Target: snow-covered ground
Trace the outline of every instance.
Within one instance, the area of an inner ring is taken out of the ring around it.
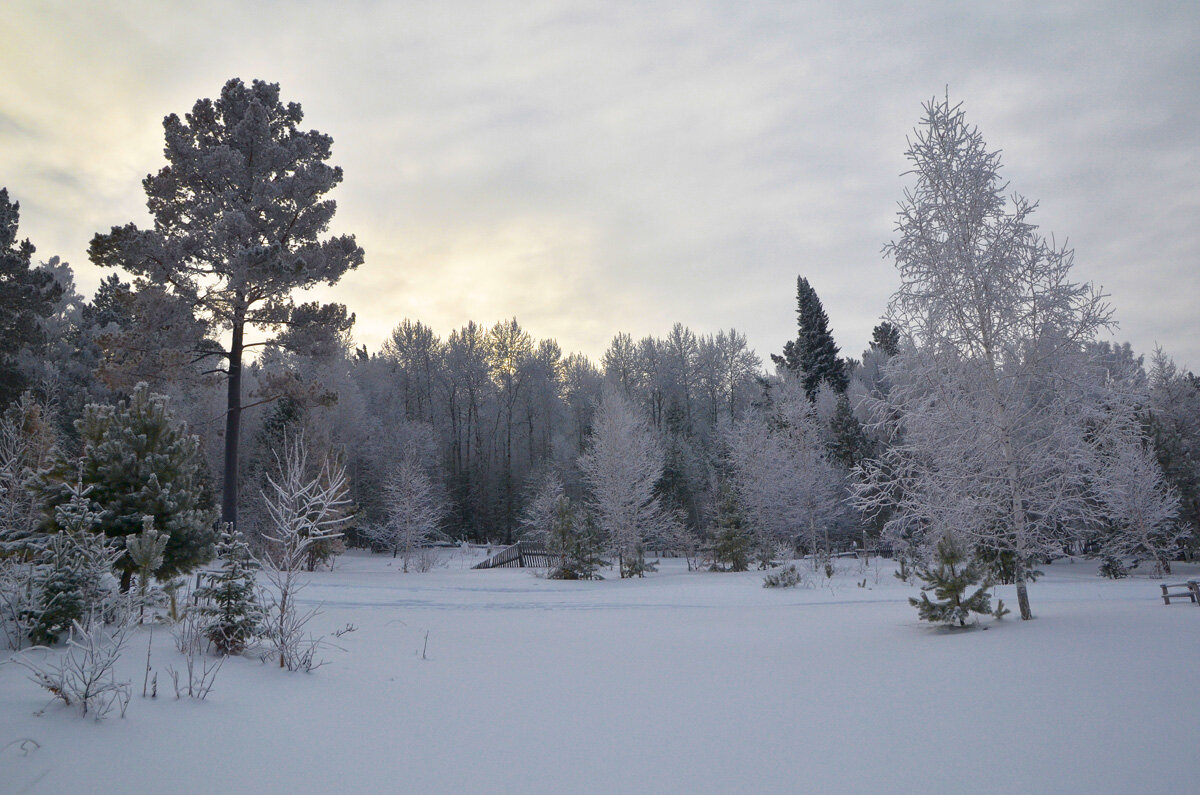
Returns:
[[[96,723],[56,704],[46,709],[47,698],[16,665],[0,665],[0,747],[0,792],[74,792],[736,792],[1195,792],[1200,785],[1196,722],[1200,711],[1200,609],[1186,601],[1163,605],[1157,581],[1140,577],[1114,582],[1098,578],[1094,563],[1057,561],[1031,589],[1036,621],[985,621],[987,631],[945,632],[921,624],[905,599],[916,590],[892,578],[890,562],[864,570],[846,560],[832,582],[793,590],[762,589],[762,574],[687,573],[681,561],[664,560],[660,572],[636,581],[552,582],[520,569],[475,571],[458,555],[428,574],[400,574],[388,557],[350,553],[330,572],[314,574],[303,598],[325,603],[316,628],[328,632],[351,621],[357,628],[314,674],[289,673],[251,659],[229,659],[207,701],[175,701],[164,669],[181,661],[166,631],[155,632],[152,664],[159,673],[158,700],[139,697],[148,638],[143,630],[121,660],[136,693],[126,715]],[[1181,567],[1171,580],[1197,575],[1199,567]],[[1015,609],[1011,587],[998,592]]]

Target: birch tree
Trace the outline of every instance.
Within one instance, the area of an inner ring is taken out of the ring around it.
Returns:
[[[660,444],[637,409],[616,389],[608,388],[593,419],[593,435],[589,452],[580,459],[580,466],[591,494],[591,507],[596,516],[599,527],[617,557],[624,577],[646,542],[666,536],[677,521],[655,496],[655,486],[663,471],[664,455]]]
[[[387,522],[372,533],[373,539],[391,550],[394,557],[402,557],[402,571],[408,572],[410,564],[419,549],[438,535],[440,524],[447,514],[446,502],[436,483],[430,479],[415,456],[405,455],[385,484],[385,504],[387,511]]]
[[[772,412],[768,415],[749,418],[731,432],[730,452],[736,488],[763,568],[770,566],[774,548],[782,544],[792,549],[800,540],[811,554],[814,568],[819,567],[818,550],[830,551],[829,529],[836,523],[842,502],[843,490],[839,476],[826,458],[824,442],[814,408],[796,382],[779,384]]]
[[[978,129],[968,124],[961,106],[935,99],[925,104],[925,115],[906,152],[917,184],[905,190],[896,228],[898,237],[884,248],[899,270],[901,285],[889,304],[888,319],[902,334],[901,351],[885,367],[892,389],[874,405],[876,422],[895,440],[881,459],[865,464],[859,505],[868,509],[895,508],[886,529],[896,539],[933,538],[950,531],[1014,556],[1020,616],[1031,619],[1026,573],[1033,558],[1052,552],[1065,536],[1084,532],[1097,517],[1088,500],[1087,397],[1077,385],[1087,377],[1083,346],[1111,324],[1111,309],[1095,287],[1070,281],[1073,251],[1041,236],[1030,218],[1037,205],[1016,194],[1008,198],[998,152],[988,150]]]
[[[1142,372],[1138,369],[1139,381],[1134,389],[1131,378],[1123,379],[1121,387],[1111,389],[1091,434],[1096,440],[1098,459],[1095,466],[1094,491],[1102,519],[1098,534],[1101,556],[1123,567],[1127,561],[1152,560],[1155,576],[1170,573],[1170,562],[1186,532],[1180,525],[1180,501],[1175,490],[1168,485],[1143,421],[1150,403],[1150,397],[1140,378]]]

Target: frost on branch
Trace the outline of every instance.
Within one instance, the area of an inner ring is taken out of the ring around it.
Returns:
[[[132,623],[125,619],[109,626],[94,620],[85,625],[76,620],[72,623],[65,651],[56,657],[34,659],[33,655],[50,652],[44,647],[33,647],[12,658],[13,662],[29,671],[31,680],[68,706],[79,708],[82,718],[90,715],[98,720],[103,718],[117,705],[123,718],[131,696],[131,682],[117,680],[114,669],[128,638]]]

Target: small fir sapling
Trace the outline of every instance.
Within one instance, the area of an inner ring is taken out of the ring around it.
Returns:
[[[989,579],[997,584],[1006,585],[1015,584],[1018,568],[1016,564],[1016,553],[1010,550],[999,550],[994,547],[986,545],[978,545],[975,550],[975,558],[987,567]],[[1024,575],[1027,582],[1035,582],[1044,573],[1039,569],[1034,568],[1034,561],[1031,559],[1024,562]]]
[[[1112,579],[1119,579],[1127,577],[1129,573],[1129,569],[1121,560],[1114,556],[1110,555],[1103,556],[1098,572],[1100,576]]]
[[[547,539],[548,551],[558,562],[547,575],[550,579],[581,580],[601,579],[596,571],[604,564],[602,557],[603,544],[594,522],[589,515],[581,522],[568,496],[560,495],[555,502]]]
[[[734,490],[727,485],[721,485],[722,498],[717,507],[717,513],[712,550],[713,563],[712,570],[738,572],[747,571],[750,563],[751,537],[743,521]]]
[[[789,564],[778,571],[770,573],[764,577],[763,588],[788,588],[798,586],[802,581],[802,576],[794,564]]]
[[[168,602],[167,608],[169,620],[173,623],[179,621],[182,616],[182,612],[179,608],[179,594],[181,589],[185,590],[186,580],[181,578],[167,581],[161,585],[162,591],[167,596]]]
[[[55,517],[62,531],[49,536],[37,552],[35,564],[28,566],[32,580],[27,584],[29,596],[20,621],[31,642],[40,645],[52,645],[77,621],[86,621],[93,613],[104,613],[104,604],[111,593],[106,583],[119,552],[111,548],[101,535],[91,532],[97,523],[97,515],[91,508],[88,498],[91,488],[78,483],[68,487],[71,497],[70,501],[55,508]]]
[[[129,557],[136,568],[138,575],[139,599],[139,618],[144,618],[148,584],[155,571],[163,565],[164,554],[170,535],[159,533],[154,526],[154,516],[143,516],[143,528],[141,533],[135,536],[125,536],[125,544]]]
[[[999,621],[1011,613],[1011,610],[1005,606],[1002,599],[998,599],[994,609],[993,609],[992,614],[995,619]]]
[[[24,617],[28,630],[29,640],[36,645],[55,645],[62,634],[69,630],[73,622],[80,620],[85,616],[84,582],[86,575],[69,537],[56,535],[44,549],[42,572],[36,578],[37,596],[33,606]]]
[[[928,565],[918,567],[916,576],[925,581],[920,599],[910,598],[910,603],[917,608],[920,619],[953,627],[965,627],[971,613],[991,614],[989,588],[991,584],[987,579],[985,566],[971,555],[966,545],[947,533],[938,542],[934,561]],[[927,592],[933,591],[938,601],[931,601]],[[967,594],[973,586],[979,586],[971,593]]]
[[[218,538],[218,555],[222,562],[220,573],[211,578],[208,585],[198,590],[196,594],[202,605],[199,611],[205,619],[203,633],[220,655],[242,654],[249,642],[261,632],[264,616],[256,597],[255,572],[258,567],[242,534],[225,525]]]

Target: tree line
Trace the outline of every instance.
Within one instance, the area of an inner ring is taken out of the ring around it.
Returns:
[[[687,554],[710,568],[740,569],[810,553],[815,566],[839,547],[885,545],[924,565],[948,536],[1016,585],[1023,618],[1032,615],[1026,590],[1039,562],[1065,551],[1096,551],[1116,573],[1143,563],[1162,572],[1200,541],[1200,383],[1157,350],[1149,366],[1131,348],[1096,341],[1112,324],[1112,307],[1090,284],[1072,282],[1073,253],[1042,238],[1032,220],[1035,203],[1007,196],[998,153],[989,151],[958,105],[930,101],[908,151],[916,184],[905,193],[889,253],[902,281],[861,357],[842,356],[817,293],[804,275],[797,279],[797,335],[765,364],[735,329],[700,335],[677,323],[664,338],[617,333],[598,363],[529,334],[515,318],[438,333],[415,318],[402,320],[377,352],[350,343],[354,316],[345,306],[300,301],[301,290],[337,279],[368,260],[352,235],[327,234],[337,206],[329,194],[342,180],[328,135],[303,129],[300,105],[281,101],[278,84],[232,80],[183,116],[164,119],[166,165],[143,182],[153,227],[125,224],[94,236],[88,257],[110,273],[89,302],[75,291],[70,267],[55,258],[35,264],[33,244],[18,239],[19,205],[0,189],[0,396],[6,407],[0,442],[4,554],[16,555],[26,539],[55,530],[56,510],[87,490],[105,536],[135,534],[146,514],[173,528],[161,567],[165,576],[211,557],[218,521],[259,539],[273,532],[269,494],[280,451],[300,437],[312,452],[312,473],[343,472],[351,504],[344,540],[409,555],[434,538],[508,543],[527,536],[578,554],[577,576],[607,554],[625,575],[645,573],[650,548]]]

